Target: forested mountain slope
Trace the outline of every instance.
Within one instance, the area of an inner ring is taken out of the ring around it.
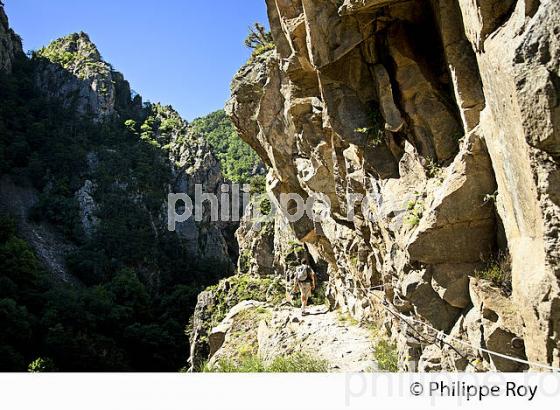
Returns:
[[[220,164],[210,147],[212,140],[186,122],[171,107],[142,101],[140,95],[133,96],[128,81],[102,58],[100,52],[85,33],[78,33],[59,39],[28,57],[22,53],[20,40],[10,29],[2,6],[0,6],[0,204],[2,215],[0,246],[0,314],[3,330],[0,336],[0,370],[25,370],[32,361],[41,357],[34,367],[67,371],[177,371],[186,362],[188,347],[185,328],[200,290],[233,273],[238,252],[234,236],[236,223],[212,223],[207,218],[197,223],[190,221],[180,224],[175,233],[167,230],[167,195],[171,192],[192,192],[195,184],[202,184],[205,192],[216,192],[224,181]],[[248,154],[226,118],[221,118],[218,125],[211,121],[204,128],[205,134],[228,134],[220,147],[221,162],[227,162],[228,142]],[[227,168],[230,179],[248,179],[257,162],[252,157],[243,168]]]

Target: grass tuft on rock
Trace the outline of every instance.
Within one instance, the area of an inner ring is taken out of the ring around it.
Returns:
[[[269,364],[265,364],[259,356],[254,354],[245,355],[237,362],[227,359],[221,359],[211,366],[207,364],[203,367],[203,372],[218,373],[324,373],[328,371],[329,366],[327,361],[312,356],[306,353],[296,353],[286,356],[278,356]]]
[[[499,252],[495,257],[486,262],[486,267],[481,270],[475,271],[474,276],[478,279],[488,280],[494,285],[504,289],[507,292],[511,292],[512,288],[511,256],[506,252]]]
[[[391,372],[398,372],[398,358],[397,347],[395,343],[392,343],[387,340],[380,340],[376,345],[374,351],[374,357],[378,364],[379,370]]]

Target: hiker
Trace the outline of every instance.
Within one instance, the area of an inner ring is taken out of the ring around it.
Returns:
[[[305,314],[308,302],[308,300],[316,286],[316,276],[312,269],[306,264],[302,264],[297,267],[295,271],[294,284],[293,291],[297,293],[298,289],[301,293],[301,301],[302,305],[301,308],[302,314]]]

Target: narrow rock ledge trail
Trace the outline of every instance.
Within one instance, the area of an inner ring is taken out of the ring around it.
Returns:
[[[279,356],[286,356],[296,353],[304,353],[328,363],[329,372],[367,372],[378,371],[378,366],[374,359],[374,343],[372,331],[359,326],[357,322],[347,319],[337,311],[329,311],[325,305],[309,307],[306,314],[302,315],[301,310],[290,306],[272,307],[264,302],[246,301],[234,307],[225,319],[213,329],[209,337],[212,353],[211,365],[222,359],[230,359],[236,356],[240,350],[252,349],[265,362],[270,362]]]

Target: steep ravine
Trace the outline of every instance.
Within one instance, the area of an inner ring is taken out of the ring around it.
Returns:
[[[560,4],[555,0],[266,0],[274,47],[266,43],[235,76],[226,111],[243,139],[254,149],[268,169],[266,188],[271,198],[251,203],[233,239],[237,223],[211,222],[206,208],[202,222],[185,221],[174,234],[166,230],[166,199],[168,192],[192,192],[195,183],[216,194],[225,176],[257,164],[229,158],[222,174],[219,149],[213,153],[207,123],[188,124],[169,106],[142,102],[122,75],[106,62],[86,33],[73,33],[26,57],[0,3],[0,210],[12,219],[0,218],[2,263],[2,310],[7,313],[0,342],[2,370],[24,370],[37,359],[48,370],[80,371],[107,370],[174,371],[181,367],[190,346],[190,370],[232,365],[244,358],[263,360],[258,366],[294,366],[293,357],[308,364],[307,370],[352,371],[392,370],[411,371],[521,371],[560,367],[560,184],[558,159],[560,152]],[[285,300],[295,265],[307,259],[320,279],[309,317]],[[280,201],[282,194],[296,194],[313,203],[313,213],[290,223]],[[269,220],[250,216],[255,207],[282,211]],[[187,329],[190,345],[185,338],[185,323],[194,311]]]
[[[544,370],[537,364],[560,367],[560,324],[559,191],[560,85],[560,5],[554,0],[469,1],[435,0],[429,1],[327,0],[266,0],[275,50],[256,56],[236,74],[232,84],[232,97],[226,108],[241,135],[270,167],[266,186],[276,203],[282,194],[293,193],[314,201],[314,219],[306,216],[291,224],[290,233],[274,227],[289,225],[281,215],[261,234],[240,230],[241,253],[252,274],[290,276],[284,258],[291,243],[312,255],[316,270],[328,280],[327,300],[362,322],[384,330],[398,346],[399,368],[404,371],[503,371]],[[368,198],[366,205],[349,201],[357,193]],[[479,349],[496,352],[522,361],[504,359]],[[444,335],[443,344],[436,338],[440,330]]]
[[[222,163],[229,179],[251,178],[259,161],[237,137],[223,111],[188,123],[170,106],[146,102],[132,90],[125,77],[106,62],[89,36],[82,32],[68,35],[27,56],[22,52],[21,39],[10,29],[0,1],[0,313],[3,331],[0,337],[0,371],[55,371],[177,371],[184,366],[188,356],[188,340],[184,331],[200,290],[232,274],[239,254],[234,234],[239,222],[211,222],[209,209],[203,209],[201,221],[188,220],[177,224],[175,232],[167,230],[168,193],[194,194],[196,183],[201,185],[204,192],[219,193],[221,184],[230,184],[222,172]],[[234,165],[229,150],[242,156]]]

